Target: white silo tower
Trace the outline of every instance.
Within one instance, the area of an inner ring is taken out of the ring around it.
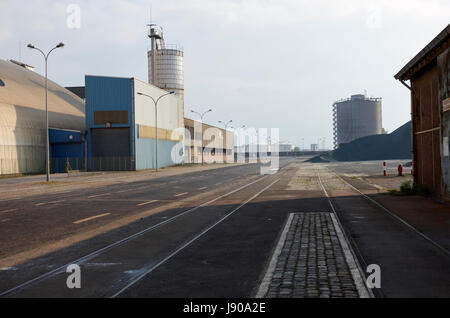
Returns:
[[[184,107],[184,83],[183,48],[177,45],[171,45],[165,44],[162,27],[160,27],[154,24],[149,24],[149,31],[148,36],[151,40],[151,50],[147,51],[148,59],[148,73],[149,83],[162,89],[169,91],[174,91],[177,96],[179,96],[182,101]]]

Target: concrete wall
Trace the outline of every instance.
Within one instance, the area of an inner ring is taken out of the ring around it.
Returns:
[[[135,79],[134,82],[134,103],[135,115],[134,119],[136,134],[135,138],[136,150],[136,169],[139,170],[156,168],[156,132],[155,109],[154,103],[149,97],[138,94],[139,92],[150,96],[156,100],[161,96],[169,92],[158,88],[145,82]],[[177,96],[171,94],[160,99],[158,103],[158,168],[177,164],[182,162],[183,155],[178,152],[184,150],[183,129],[183,124],[184,112],[182,100]],[[178,155],[174,158],[173,153]]]
[[[201,124],[200,122],[185,118],[184,123],[185,127],[188,132],[185,141],[185,146],[186,162],[193,163],[200,163],[202,159],[202,149],[201,132],[203,128],[203,139],[204,137],[203,145],[205,149],[203,156],[206,163],[221,162],[234,162],[234,132],[206,124]]]

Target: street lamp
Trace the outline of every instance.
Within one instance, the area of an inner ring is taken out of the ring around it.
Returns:
[[[212,111],[212,109],[210,109],[204,112],[205,113],[200,113],[193,110],[191,110],[191,112],[196,114],[200,116],[202,125],[201,133],[201,137],[202,157],[202,167],[204,164],[204,155],[203,138],[203,117],[208,113]],[[194,138],[195,140],[195,135]]]
[[[157,110],[157,106],[160,99],[164,97],[175,93],[172,90],[171,92],[164,94],[160,96],[155,100],[152,96],[139,92],[136,94],[143,96],[145,96],[149,98],[153,101],[155,110],[155,122],[156,138],[155,147],[156,163],[155,161],[156,167],[156,172],[158,172],[158,129]]]
[[[227,121],[229,122],[224,122],[220,120],[217,122],[220,123],[224,125],[225,131],[228,127],[228,125],[232,123],[232,120]]]
[[[47,66],[48,58],[51,52],[56,49],[64,47],[64,43],[60,42],[46,54],[40,49],[31,44],[28,44],[27,47],[31,49],[34,49],[38,51],[44,56],[45,62],[45,93],[46,115],[46,181],[49,182],[50,180],[50,161],[49,138],[49,132],[48,105],[48,85]]]

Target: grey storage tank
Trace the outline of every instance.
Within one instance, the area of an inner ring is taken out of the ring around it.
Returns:
[[[369,98],[361,94],[353,95],[348,99],[336,101],[333,105],[333,131],[334,147],[335,149],[344,144],[359,138],[371,135],[382,134],[382,98]]]

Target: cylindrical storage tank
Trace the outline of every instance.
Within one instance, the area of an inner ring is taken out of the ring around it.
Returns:
[[[184,105],[184,81],[183,58],[183,51],[175,46],[171,47],[166,44],[164,48],[156,50],[155,61],[155,83],[152,83],[152,57],[153,53],[151,49],[148,52],[148,71],[149,83],[167,91],[174,91],[176,95],[180,97]]]
[[[359,138],[371,135],[382,134],[382,98],[367,98],[363,95],[352,95],[350,99],[339,101],[335,103],[336,113],[336,124],[337,142],[339,146]]]

